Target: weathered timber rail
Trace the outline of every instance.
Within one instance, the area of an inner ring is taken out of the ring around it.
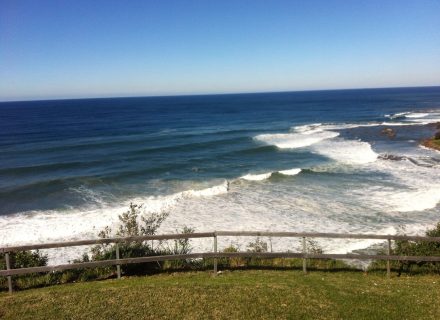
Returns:
[[[366,260],[387,260],[387,276],[390,277],[390,261],[401,261],[440,262],[440,256],[403,256],[391,255],[391,241],[402,240],[436,242],[440,242],[440,237],[361,234],[315,233],[281,232],[235,231],[216,231],[212,232],[181,234],[170,234],[130,237],[118,238],[108,238],[50,243],[4,247],[0,248],[0,253],[5,254],[6,270],[0,270],[0,276],[7,277],[9,290],[12,294],[12,276],[35,273],[60,271],[76,269],[111,266],[116,266],[118,278],[121,278],[120,265],[150,262],[176,260],[210,258],[214,259],[214,276],[217,272],[217,258],[224,258],[299,258],[303,258],[303,272],[307,272],[307,259],[343,259]],[[112,244],[116,244],[116,259],[59,265],[13,269],[10,268],[10,252],[46,249],[103,244]],[[126,242],[139,242],[155,240],[193,239],[196,238],[213,238],[213,252],[209,252],[129,258],[120,257],[118,244]],[[250,237],[279,237],[302,238],[302,252],[218,252],[217,245],[218,236]],[[307,253],[307,238],[352,239],[370,239],[387,241],[387,255],[358,254],[327,254]]]

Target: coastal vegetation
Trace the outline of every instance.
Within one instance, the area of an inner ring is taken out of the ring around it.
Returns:
[[[438,130],[431,138],[423,140],[422,143],[423,146],[434,149],[440,151],[440,122],[439,122],[435,124],[436,129]]]
[[[405,256],[440,256],[440,242],[417,241],[403,240],[399,240],[394,243],[390,254]],[[397,271],[399,276],[404,272],[407,274],[427,273],[440,274],[440,262],[396,261],[391,261],[391,267]],[[431,229],[428,229],[425,234],[428,237],[440,237],[440,221],[436,226]],[[386,263],[385,261],[375,261],[369,266],[370,270],[383,269]],[[384,250],[381,254],[387,254]]]
[[[435,136],[429,139],[424,140],[422,143],[425,147],[426,147],[440,151],[440,132],[438,132]]]

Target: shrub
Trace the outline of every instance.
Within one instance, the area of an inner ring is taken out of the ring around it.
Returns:
[[[162,254],[172,255],[170,254],[176,255],[187,254],[191,253],[192,249],[189,238],[184,238],[182,239],[177,239],[173,240],[171,247],[168,243],[160,243],[162,247]],[[182,269],[197,267],[200,265],[193,260],[189,259],[180,260],[174,260],[166,261],[163,266],[164,269]],[[185,225],[181,231],[176,230],[177,233],[181,233],[188,234],[194,233],[194,228],[186,227]],[[167,245],[167,247],[164,246]]]
[[[152,213],[146,216],[142,215],[142,205],[130,203],[129,209],[119,216],[120,225],[116,232],[116,236],[121,237],[146,236],[155,234],[165,219],[168,217],[169,213],[165,212],[159,213]],[[176,254],[186,254],[191,252],[191,248],[189,239],[175,239],[171,247],[168,242],[158,241],[155,247],[153,241],[128,241],[119,243],[120,258],[152,256]],[[160,270],[164,267],[164,263],[158,262],[143,263],[126,265],[121,265],[121,270],[125,275],[140,274],[145,274]],[[92,247],[92,260],[107,260],[116,258],[116,244],[103,244]],[[191,265],[191,261],[183,260],[171,261],[166,263],[166,268],[176,268],[187,267]],[[110,227],[107,227],[99,233],[99,237],[104,238],[112,237],[112,231]],[[181,233],[193,233],[194,229],[188,227],[184,227]],[[110,266],[107,270],[111,273],[114,268]]]
[[[37,250],[32,251],[24,251],[12,252],[9,254],[10,258],[10,265],[11,269],[24,268],[43,266],[47,265],[48,258],[47,255],[42,254]],[[19,288],[23,287],[34,286],[35,284],[40,285],[48,282],[50,276],[41,276],[37,274],[27,274],[29,275],[14,276],[14,286]],[[4,254],[0,254],[0,270],[6,269],[6,263]],[[6,277],[0,277],[0,288],[5,289],[7,288],[7,282]]]
[[[250,252],[254,252],[261,253],[266,252],[268,251],[268,247],[267,243],[259,239],[261,238],[257,237],[255,241],[256,242],[250,242],[247,247],[247,251]]]
[[[12,269],[21,268],[25,268],[43,266],[47,265],[48,258],[47,255],[41,254],[38,249],[33,251],[24,251],[12,252],[9,254],[10,258],[10,265]],[[4,254],[0,254],[0,269],[6,269],[6,263]]]
[[[400,240],[395,242],[395,246],[393,249],[393,254],[397,255],[410,256],[440,256],[440,242],[420,241],[416,242],[407,240]],[[416,266],[419,271],[426,271],[440,273],[440,262],[404,261],[398,262],[399,270],[399,276],[405,268],[407,272],[411,271],[412,267]],[[429,237],[440,237],[440,222],[432,229],[427,230],[425,234]]]
[[[242,267],[246,266],[247,260],[241,257],[235,257],[233,258],[222,258],[218,259],[218,266],[224,268],[235,268]],[[222,250],[222,252],[227,253],[235,253],[240,251],[238,246],[233,246],[235,245],[231,244],[230,245]]]
[[[125,212],[118,216],[120,224],[116,232],[116,236],[121,237],[127,237],[147,235],[154,235],[161,224],[169,214],[165,212],[159,214],[155,213],[151,214],[147,217],[141,216],[142,205],[130,203],[129,209]],[[161,255],[161,251],[153,248],[153,244],[146,241],[128,241],[119,243],[120,258],[124,258],[148,256]],[[101,260],[116,259],[116,244],[102,244],[93,247],[91,251],[91,260]],[[161,264],[155,262],[127,265],[121,266],[121,271],[126,274],[144,274],[161,268]],[[102,238],[108,238],[113,236],[111,228],[108,226],[97,235]],[[109,273],[113,273],[114,267],[102,268],[102,270],[107,269]]]
[[[268,252],[268,246],[267,242],[262,241],[258,236],[254,242],[249,242],[247,246],[247,251],[249,252],[262,253]],[[254,258],[246,258],[247,264],[249,266],[259,266],[264,265],[267,259],[265,259],[253,257]],[[270,264],[272,263],[269,259]]]

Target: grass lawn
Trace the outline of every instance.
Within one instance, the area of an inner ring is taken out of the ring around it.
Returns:
[[[335,272],[313,271],[306,275],[297,270],[246,270],[244,271],[227,271],[215,278],[208,272],[193,272],[157,275],[146,277],[133,277],[120,280],[110,280],[59,285],[22,291],[9,295],[4,292],[0,293],[0,319],[216,319],[440,319],[440,276],[433,275],[405,276],[388,279],[383,275],[348,271]]]

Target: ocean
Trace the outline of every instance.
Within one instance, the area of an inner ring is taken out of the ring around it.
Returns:
[[[434,135],[440,116],[440,87],[428,87],[216,95],[61,100],[0,103],[0,246],[93,238],[106,226],[117,227],[118,215],[127,210],[129,203],[143,204],[145,213],[168,211],[170,215],[160,228],[160,233],[175,232],[185,226],[193,227],[198,232],[218,230],[303,231],[391,234],[421,234],[440,220],[440,152],[421,147],[420,140]],[[327,252],[343,253],[367,247],[377,242],[371,240],[322,240],[318,244]],[[78,257],[87,247],[48,250],[51,263],[58,263]],[[298,239],[270,239],[275,250],[294,250],[300,246]],[[245,250],[248,239],[227,239],[219,243],[220,247],[235,244]],[[206,239],[193,242],[195,250],[210,250],[212,243]],[[387,135],[382,131],[387,128],[393,129],[395,136]]]

